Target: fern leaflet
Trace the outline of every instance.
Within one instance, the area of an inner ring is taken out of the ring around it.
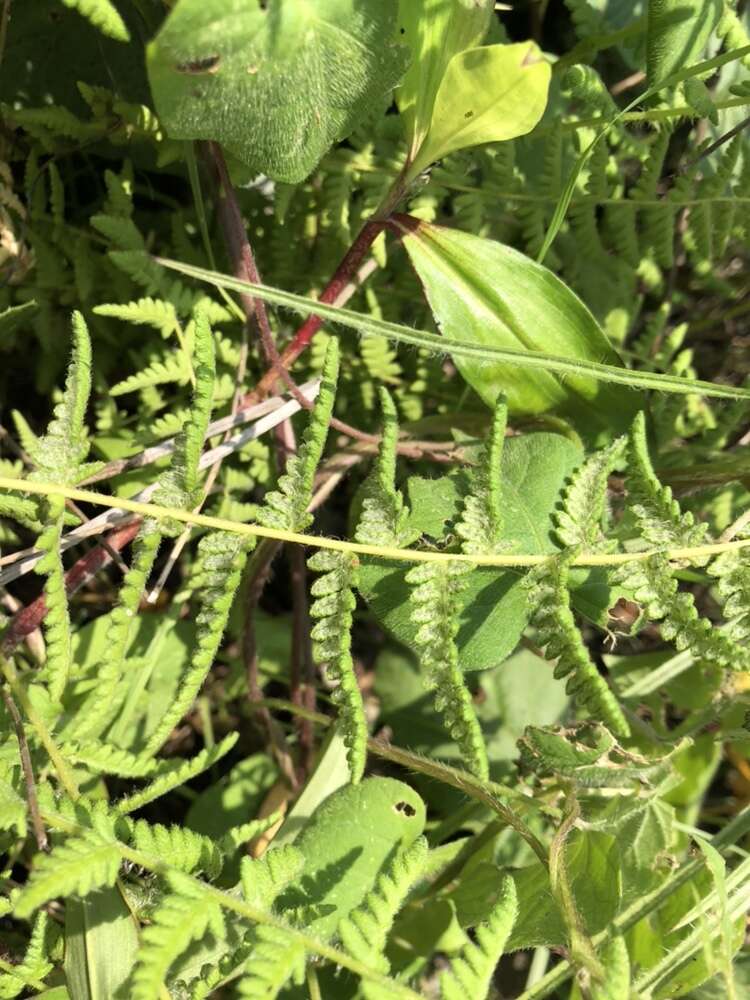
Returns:
[[[488,764],[481,729],[458,660],[458,653],[455,639],[458,629],[457,619],[458,599],[463,587],[465,575],[472,569],[470,565],[453,561],[448,563],[426,563],[413,567],[406,575],[407,582],[413,586],[410,595],[412,622],[418,627],[414,642],[421,648],[421,661],[426,670],[427,682],[435,691],[435,706],[444,716],[446,727],[461,749],[468,769],[481,778],[488,777]]]
[[[551,659],[557,658],[554,674],[557,678],[569,677],[567,689],[580,705],[585,707],[619,736],[624,737],[630,735],[630,728],[616,698],[592,661],[577,626],[571,609],[568,582],[569,565],[573,550],[553,558],[544,566],[531,572],[527,578],[527,599],[532,621],[539,631],[538,643],[546,649],[546,655]]]
[[[80,837],[71,838],[48,854],[39,856],[28,881],[21,891],[16,901],[15,912],[19,918],[27,918],[36,909],[57,896],[84,895],[100,887],[114,885],[120,865],[121,857],[118,845],[92,831]]]
[[[331,338],[328,343],[319,392],[298,452],[288,460],[286,470],[278,482],[278,489],[266,494],[264,505],[259,511],[258,520],[263,526],[290,531],[304,531],[312,521],[312,516],[306,512],[312,497],[315,472],[321,459],[327,436],[329,423],[332,415],[339,369],[339,348],[337,338]]]
[[[407,850],[396,856],[388,869],[379,876],[375,885],[362,902],[341,921],[338,928],[338,934],[346,951],[355,958],[384,973],[389,972],[389,964],[384,954],[387,937],[395,916],[402,906],[407,894],[424,869],[428,852],[427,841],[421,836]]]
[[[110,0],[62,0],[63,5],[76,10],[104,34],[118,41],[126,42],[130,41],[130,36],[122,18]]]
[[[592,552],[600,541],[602,521],[606,508],[608,479],[610,474],[621,463],[627,439],[619,438],[608,447],[588,457],[576,472],[564,493],[561,510],[556,512],[556,533],[561,543],[567,547],[576,547]]]
[[[175,892],[167,896],[154,911],[151,924],[142,930],[141,945],[132,978],[132,1000],[152,1000],[162,994],[170,966],[193,942],[201,939],[210,931],[219,941],[227,937],[223,914],[219,905],[200,891],[189,878],[170,873],[167,879]]]
[[[466,944],[460,954],[452,960],[450,969],[440,975],[441,1000],[482,1000],[487,997],[493,973],[502,954],[518,914],[518,905],[515,884],[512,878],[506,875],[501,886],[498,898],[487,920],[476,928],[476,941]]]
[[[395,487],[396,461],[396,448],[398,436],[398,424],[395,406],[387,389],[380,387],[380,396],[383,419],[383,431],[377,459],[363,489],[363,501],[355,536],[357,541],[372,545],[397,546],[409,543],[405,530],[409,512],[405,506],[401,492]]]
[[[507,419],[507,407],[504,397],[498,397],[490,437],[483,451],[479,464],[472,477],[471,490],[464,500],[462,513],[456,525],[456,531],[462,540],[462,549],[466,554],[493,553],[500,551],[503,546],[502,540],[503,518],[501,502],[501,464]]]
[[[357,783],[361,778],[365,767],[367,744],[367,721],[351,654],[352,613],[356,605],[354,590],[357,559],[348,553],[319,550],[307,561],[311,570],[324,574],[312,584],[311,593],[315,599],[310,608],[310,617],[317,620],[311,632],[316,660],[325,664],[329,675],[338,684],[333,693],[333,699],[339,707],[339,721],[347,753],[352,782]]]
[[[255,540],[217,530],[203,537],[198,546],[198,557],[202,572],[199,585],[200,609],[196,617],[197,633],[197,646],[174,701],[149,739],[145,753],[155,753],[192,704],[215,659],[229,616],[234,596],[239,586],[248,551],[254,546]]]

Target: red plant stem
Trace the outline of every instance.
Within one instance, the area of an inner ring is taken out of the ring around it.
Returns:
[[[8,654],[27,636],[40,626],[47,612],[46,600],[43,595],[14,615],[2,640],[2,652]],[[65,574],[65,589],[68,596],[76,592],[100,570],[112,561],[112,555],[101,544],[79,559]],[[113,551],[119,551],[132,541],[140,527],[141,519],[139,518],[126,525],[117,528],[108,537],[108,547]]]
[[[332,304],[354,277],[358,268],[376,238],[385,226],[385,221],[381,219],[372,219],[365,223],[320,296],[320,301],[325,304]],[[310,343],[315,334],[320,328],[324,321],[321,317],[311,314],[299,329],[282,353],[282,361],[288,367]]]

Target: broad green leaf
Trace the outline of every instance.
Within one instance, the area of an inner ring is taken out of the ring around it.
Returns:
[[[647,80],[650,87],[660,82],[673,73],[699,60],[705,53],[706,47],[723,11],[722,0],[648,0],[647,33]]]
[[[408,173],[409,178],[415,177],[428,166],[452,152],[485,143],[507,140],[529,133],[540,120],[546,106],[551,70],[535,42],[507,45],[480,46],[459,53],[450,60],[438,89],[427,134]]]
[[[368,113],[382,104],[405,68],[407,52],[396,39],[397,0],[267,0],[179,0],[148,50],[148,68],[157,113],[173,138],[216,140],[251,170],[293,184],[307,177],[333,143],[346,137]]]
[[[567,438],[548,432],[508,438],[502,455],[502,495],[505,512],[504,533],[509,552],[550,553],[557,551],[552,515],[564,484],[582,459],[581,449]],[[467,671],[485,669],[498,665],[513,651],[527,622],[526,598],[521,573],[481,567],[470,574],[461,597],[460,627],[457,638],[461,668]],[[411,647],[416,628],[411,620],[408,604],[409,588],[404,578],[408,568],[364,558],[359,571],[359,590],[385,627],[400,641]],[[437,488],[430,490],[419,476],[407,482],[407,495],[411,513],[408,529],[435,530],[451,521],[458,512],[460,499],[467,487],[463,473],[452,476],[443,476]],[[453,486],[447,489],[446,480]]]
[[[623,364],[585,304],[552,272],[508,246],[469,234],[421,222],[404,230],[404,244],[422,282],[435,319],[443,335],[486,346],[521,349],[528,352],[549,351],[561,356],[617,366]],[[457,354],[453,358],[463,377],[491,408],[501,392],[506,395],[511,413],[533,415],[553,409],[576,420],[579,431],[594,439],[605,429],[622,432],[629,425],[639,405],[639,397],[619,387],[607,386],[585,374],[562,377],[549,371],[532,371],[504,362],[481,363]]]
[[[517,741],[528,725],[553,725],[561,719],[569,703],[564,681],[553,678],[548,664],[531,651],[522,649],[512,655],[500,667],[481,676],[477,713],[485,735],[487,753],[495,778],[499,770],[508,771],[510,762],[518,757]],[[461,766],[460,751],[448,735],[435,712],[433,695],[426,691],[416,659],[401,652],[386,650],[376,660],[375,690],[382,709],[378,722],[392,730],[394,743],[407,746],[414,751]],[[432,783],[426,794],[431,794],[439,787]]]
[[[223,289],[239,291],[304,315],[314,314],[357,331],[366,336],[378,336],[439,354],[449,353],[454,356],[477,360],[486,365],[504,364],[516,368],[558,373],[565,377],[581,377],[644,390],[651,389],[663,392],[741,400],[750,399],[750,389],[646,370],[631,370],[623,367],[619,357],[611,364],[541,351],[530,352],[527,346],[508,348],[462,337],[452,339],[402,324],[394,323],[341,307],[333,306],[280,289],[244,281],[229,275],[162,257],[153,258],[160,265]],[[585,309],[573,295],[579,307]]]
[[[404,126],[409,153],[409,160],[413,160],[429,128],[436,96],[447,67],[453,56],[480,43],[488,27],[495,0],[399,0],[398,22],[401,39],[408,45],[411,55],[409,68],[396,92],[396,99]]]
[[[191,805],[185,820],[186,825],[191,829],[217,840],[230,829],[254,819],[265,795],[278,775],[278,771],[268,754],[253,754],[234,766],[227,775],[198,795]]]
[[[356,785],[347,785],[326,799],[293,843],[305,855],[305,865],[299,884],[279,897],[278,904],[281,910],[288,906],[313,906],[321,911],[307,925],[318,937],[326,938],[333,934],[342,918],[360,903],[395,850],[407,847],[423,832],[426,806],[410,786],[389,778],[368,778]]]
[[[331,796],[350,782],[351,776],[347,758],[347,749],[342,737],[336,728],[332,728],[324,741],[316,767],[273,841],[274,848],[293,842],[318,808]]]
[[[617,842],[609,834],[596,831],[573,830],[565,847],[565,863],[577,910],[586,933],[591,936],[608,927],[619,908],[621,881]],[[559,947],[567,944],[568,939],[562,915],[553,896],[547,871],[540,862],[536,861],[531,865],[512,872],[517,889],[519,902],[519,918],[513,930],[507,947],[508,951],[537,946]]]
[[[134,964],[138,946],[138,933],[135,921],[120,892],[117,886],[96,891],[81,899],[71,898],[66,901],[65,914],[65,973],[71,1000],[107,1000],[122,995],[118,990],[126,980]]]

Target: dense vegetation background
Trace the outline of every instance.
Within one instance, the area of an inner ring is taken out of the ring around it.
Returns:
[[[749,877],[750,404],[746,257],[750,214],[750,27],[745,4],[719,0],[522,0],[509,9],[483,0],[4,0],[0,5],[0,767],[0,997],[92,998],[241,997],[646,998],[747,996],[750,982],[746,929]]]

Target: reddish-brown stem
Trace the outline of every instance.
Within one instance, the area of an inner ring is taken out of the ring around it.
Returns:
[[[325,304],[332,304],[354,277],[358,268],[377,237],[384,227],[385,223],[383,219],[372,219],[365,223],[320,296],[320,301]],[[314,314],[309,316],[296,333],[281,355],[283,363],[288,367],[309,344],[325,320]]]
[[[47,611],[45,599],[43,595],[15,614],[8,627],[2,641],[2,652],[8,654],[28,635],[40,626]],[[79,589],[101,569],[111,561],[111,554],[100,544],[79,559],[65,574],[66,595],[70,596]],[[108,546],[113,551],[119,551],[132,541],[140,528],[140,518],[128,524],[118,527],[108,538]]]

